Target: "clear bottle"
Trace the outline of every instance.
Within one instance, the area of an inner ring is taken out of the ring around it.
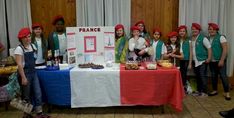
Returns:
[[[68,59],[67,54],[67,49],[63,55],[63,59],[62,63],[64,64],[67,63],[67,57]]]
[[[46,65],[48,67],[52,67],[53,65],[52,53],[51,50],[48,50],[47,58]]]

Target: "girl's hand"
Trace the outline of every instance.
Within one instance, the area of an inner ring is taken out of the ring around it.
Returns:
[[[22,78],[22,80],[21,84],[23,85],[27,85],[28,83],[28,82],[27,78]]]
[[[224,61],[222,61],[220,60],[218,64],[218,67],[223,67],[224,65]]]
[[[172,56],[172,53],[170,53],[166,55],[168,55],[168,57],[170,57]]]
[[[171,56],[171,57],[175,58],[176,56],[176,55],[172,53]]]
[[[150,40],[146,40],[145,44],[148,48],[150,45]]]
[[[192,65],[190,63],[188,66],[189,71],[190,70],[192,69]]]
[[[176,52],[176,49],[175,49],[171,52],[174,53]]]
[[[210,61],[210,59],[206,59],[205,62],[207,65]]]
[[[145,51],[144,48],[143,50],[142,50],[137,54],[142,55],[146,52]]]

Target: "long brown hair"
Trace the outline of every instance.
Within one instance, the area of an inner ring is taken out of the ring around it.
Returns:
[[[176,54],[179,54],[180,52],[180,42],[178,38],[178,37],[177,35],[177,39],[175,43],[176,48],[175,46],[176,50]],[[172,43],[170,39],[171,38],[168,38],[167,45],[171,45]]]
[[[44,36],[43,33],[43,31],[40,35],[42,44],[42,48],[45,49],[45,52],[43,52],[43,57],[46,58],[47,56],[47,41]],[[33,32],[32,31],[31,37],[32,43],[35,43],[36,41],[36,34]]]

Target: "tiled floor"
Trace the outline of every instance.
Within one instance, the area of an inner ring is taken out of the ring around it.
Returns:
[[[234,107],[234,100],[228,101],[225,100],[223,96],[222,88],[220,85],[220,91],[218,95],[213,97],[208,97],[204,98],[198,97],[194,97],[190,95],[187,95],[184,100],[183,105],[183,111],[180,113],[176,113],[170,106],[166,105],[164,107],[165,113],[161,113],[161,109],[162,108],[153,106],[147,107],[143,106],[123,107],[117,107],[95,108],[85,108],[75,109],[63,108],[53,107],[52,112],[48,114],[50,115],[54,118],[220,118],[219,114],[218,113],[219,111],[226,110],[230,109]],[[2,104],[0,107],[0,118],[21,118],[23,113],[22,112],[10,107],[8,111],[5,111],[4,107]],[[234,93],[232,89],[231,94],[231,96],[234,96]]]

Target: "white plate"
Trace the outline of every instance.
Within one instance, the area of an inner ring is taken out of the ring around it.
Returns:
[[[35,69],[45,69],[47,67],[45,66],[36,66]]]

